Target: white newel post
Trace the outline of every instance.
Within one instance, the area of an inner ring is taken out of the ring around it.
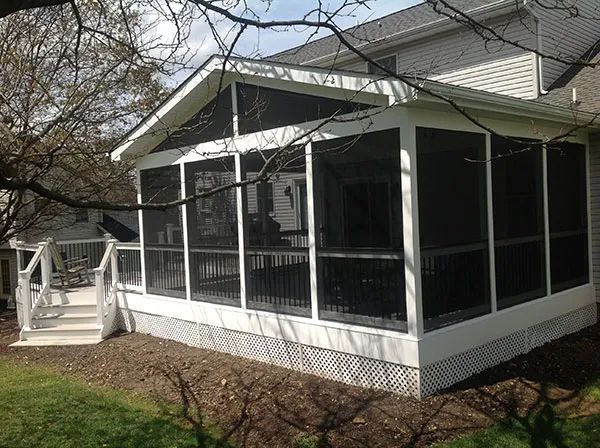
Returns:
[[[108,242],[112,245],[111,256],[111,268],[112,288],[116,290],[117,286],[119,282],[118,257],[118,252],[116,246],[118,241],[113,239]]]
[[[102,268],[94,268],[95,279],[96,291],[97,321],[97,325],[101,326],[103,321],[103,315],[104,295],[105,291],[104,290],[103,271]]]
[[[41,269],[42,283],[42,291],[46,291],[46,296],[44,299],[46,303],[50,305],[52,301],[52,295],[50,294],[51,276],[52,269],[51,266],[51,259],[48,248],[48,242],[44,243],[39,243],[39,246],[43,248],[41,255],[40,265]]]
[[[20,271],[19,275],[21,291],[21,305],[23,324],[23,328],[27,330],[31,329],[31,298],[30,277],[27,272]]]

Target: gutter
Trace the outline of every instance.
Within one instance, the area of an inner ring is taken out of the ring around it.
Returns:
[[[524,6],[534,19],[536,27],[536,51],[541,54],[543,50],[542,20],[535,8],[535,3],[530,0],[524,0]],[[537,91],[537,95],[546,95],[550,92],[544,89],[544,81],[543,58],[540,54],[533,53],[536,60],[535,72],[536,76]]]
[[[512,113],[516,115],[527,116],[534,115],[538,118],[561,123],[574,123],[574,118],[579,122],[593,123],[586,128],[600,128],[600,121],[595,113],[580,111],[574,111],[568,108],[541,103],[530,100],[519,99],[503,95],[497,94],[430,81],[426,81],[425,86],[438,93],[455,100],[459,105],[507,114]],[[436,103],[445,103],[441,100],[430,96],[424,93],[419,93],[418,100]],[[460,104],[466,101],[475,103],[471,106]]]

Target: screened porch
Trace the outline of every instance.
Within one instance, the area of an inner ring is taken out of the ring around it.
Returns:
[[[139,170],[141,202],[166,202],[217,189],[217,193],[166,211],[143,211],[141,221],[145,294],[395,331],[417,335],[549,296],[577,286],[589,284],[589,226],[586,145],[571,143],[541,146],[529,135],[516,135],[509,140],[480,131],[432,127],[406,118],[400,107],[378,109],[376,105],[301,94],[237,82],[225,90],[153,151],[151,165]],[[267,145],[261,149],[204,151],[178,158],[176,163],[160,166],[160,154],[184,147],[202,147],[216,140],[239,139],[270,130],[284,130],[295,123],[315,123],[331,115],[358,117],[355,126],[345,123],[318,137],[283,146]],[[255,181],[274,157],[277,161],[259,181]],[[364,127],[365,112],[372,126]]]

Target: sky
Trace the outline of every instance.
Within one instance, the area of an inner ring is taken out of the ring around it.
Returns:
[[[284,31],[262,30],[248,29],[236,45],[236,55],[248,57],[264,57],[295,46],[303,44],[314,30],[306,29],[291,28]],[[337,17],[335,21],[338,26],[345,28],[376,19],[421,2],[423,0],[371,0],[364,6],[345,10],[345,14]],[[303,18],[306,13],[318,5],[318,0],[273,0],[269,3],[264,0],[247,0],[252,9],[261,21],[293,19]],[[195,67],[199,66],[213,54],[218,52],[219,48],[204,18],[198,19],[193,26],[188,45],[196,53],[191,65]],[[232,24],[225,20],[221,20],[215,25],[220,35],[232,38],[234,34],[230,32]],[[320,0],[324,7],[333,10],[344,0]],[[158,28],[159,33],[167,37],[173,34],[173,30],[167,22]],[[224,4],[233,4],[236,0],[223,0]],[[317,36],[312,37],[312,41],[327,34],[323,32]]]

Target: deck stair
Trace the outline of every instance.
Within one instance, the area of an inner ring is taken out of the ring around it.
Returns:
[[[20,319],[22,323],[20,338],[13,346],[87,345],[99,343],[110,333],[115,316],[118,279],[116,241],[108,241],[106,251],[98,268],[94,269],[95,284],[88,283],[64,288],[53,284],[57,282],[52,277],[52,265],[51,261],[53,254],[48,243],[41,243],[26,268],[19,273],[18,303],[20,307]]]

